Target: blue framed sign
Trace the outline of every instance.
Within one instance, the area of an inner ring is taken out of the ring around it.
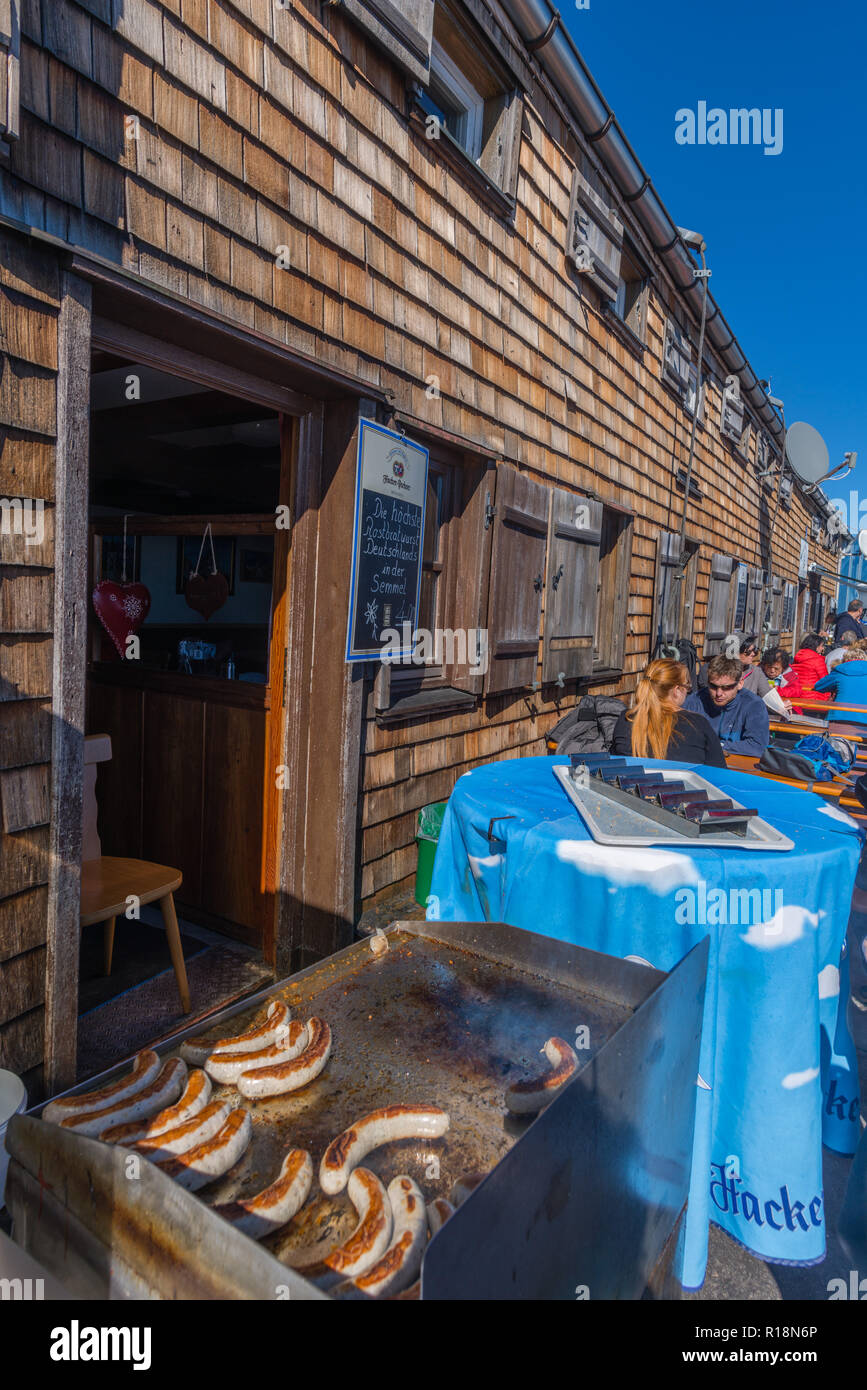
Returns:
[[[416,627],[420,590],[429,451],[398,434],[366,419],[360,421],[359,432],[351,578],[346,661],[377,659],[386,639],[382,635],[386,629],[395,629],[401,634]],[[412,645],[394,656],[410,657]],[[407,621],[411,629],[401,627]]]

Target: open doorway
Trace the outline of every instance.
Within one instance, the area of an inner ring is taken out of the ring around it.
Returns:
[[[191,990],[191,1018],[261,985],[273,960],[274,908],[280,802],[276,781],[282,727],[288,556],[289,478],[294,441],[292,420],[251,401],[114,353],[95,349],[91,361],[88,655],[86,733],[110,739],[110,753],[97,767],[98,853],[174,867],[182,878],[174,896]],[[116,918],[110,975],[99,925],[82,931],[80,1010],[123,1027],[137,1002],[155,1010],[150,1039],[182,1022],[180,1003],[156,907],[134,905],[130,916]],[[131,1032],[125,1040],[105,1038],[107,1055],[143,1042]],[[82,1071],[89,1070],[87,1036],[80,1038]],[[123,993],[124,1006],[110,1009]]]

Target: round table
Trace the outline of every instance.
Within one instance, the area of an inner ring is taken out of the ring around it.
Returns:
[[[710,941],[689,1204],[678,1251],[678,1272],[685,1287],[699,1288],[705,1275],[709,1221],[713,1221],[760,1258],[800,1266],[820,1262],[825,1252],[821,1143],[850,1154],[858,1142],[860,1103],[855,1053],[845,1020],[849,985],[844,938],[864,834],[855,821],[814,794],[732,770],[703,767],[695,769],[724,793],[752,808],[795,843],[787,853],[701,846],[694,840],[673,848],[597,845],[551,769],[568,756],[498,761],[460,777],[448,803],[436,855],[427,916],[445,920],[500,921],[615,956],[636,958],[667,972],[705,935]],[[671,770],[693,766],[642,759],[645,767]]]

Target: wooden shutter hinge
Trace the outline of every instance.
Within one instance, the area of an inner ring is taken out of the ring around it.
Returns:
[[[486,490],[485,499],[485,530],[489,529],[492,524],[496,514],[496,508],[492,505],[490,492]]]

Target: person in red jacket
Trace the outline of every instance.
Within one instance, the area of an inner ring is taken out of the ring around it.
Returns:
[[[826,696],[814,692],[815,684],[829,673],[822,652],[824,645],[822,638],[815,634],[808,634],[803,639],[800,647],[794,656],[791,667],[786,674],[785,683],[778,689],[782,698],[794,701],[798,696],[805,697],[809,695],[816,700],[825,703],[834,702]],[[805,712],[795,706],[793,712],[800,715]]]

